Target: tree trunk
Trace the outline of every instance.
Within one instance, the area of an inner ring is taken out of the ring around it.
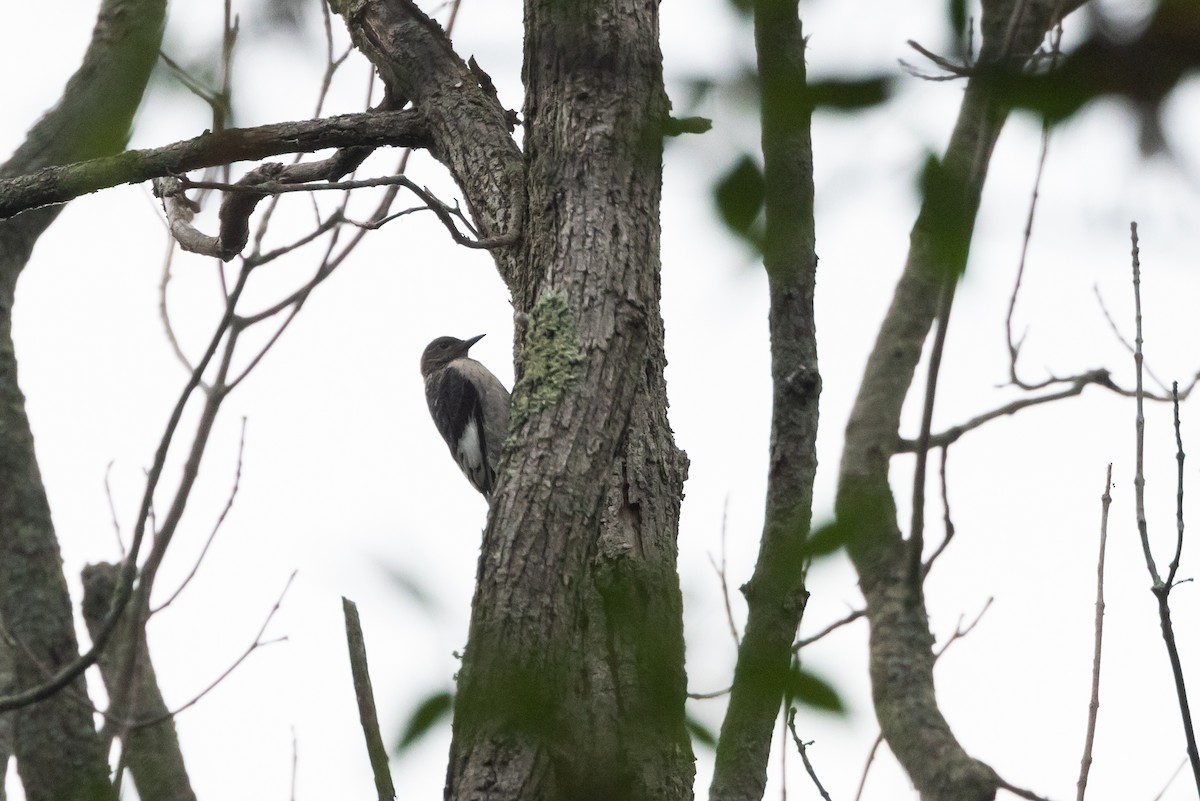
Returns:
[[[805,45],[796,0],[755,0],[754,23],[761,92],[762,145],[764,160],[766,231],[764,262],[769,280],[773,405],[767,499],[763,531],[754,574],[743,590],[748,606],[746,629],[739,650],[729,705],[721,730],[710,797],[714,801],[757,801],[763,797],[771,743],[792,655],[792,647],[806,600],[804,547],[810,531],[813,484],[817,466],[816,441],[820,389],[814,311],[816,265],[811,111],[805,85]]]
[[[34,452],[32,435],[17,380],[17,365],[11,337],[11,316],[17,279],[39,235],[55,220],[59,207],[25,213],[0,225],[0,618],[15,641],[13,687],[18,691],[41,683],[46,676],[79,655],[72,610],[50,512]],[[113,153],[124,148],[130,124],[159,51],[166,0],[107,0],[102,5],[89,49],[79,70],[71,78],[58,105],[37,124],[11,159],[0,168],[0,178],[25,173],[41,167]],[[12,714],[13,749],[28,801],[96,800],[113,797],[106,755],[94,726],[82,676],[66,691]]]
[[[687,458],[675,447],[667,422],[659,270],[662,129],[669,110],[662,83],[657,4],[620,0],[529,0],[526,4],[525,109],[528,206],[519,260],[509,282],[518,318],[512,428],[482,548],[469,639],[460,674],[446,796],[452,799],[690,799],[694,762],[684,722],[682,607],[676,568],[676,535]]]
[[[933,680],[932,639],[922,586],[920,540],[902,538],[888,476],[889,461],[896,451],[901,410],[942,296],[964,270],[990,157],[1009,110],[996,94],[996,79],[1007,69],[1020,69],[1056,19],[1081,5],[1083,0],[984,0],[979,74],[969,79],[956,125],[934,181],[928,182],[922,207],[912,232],[908,259],[870,357],[847,428],[836,503],[838,522],[852,532],[847,548],[858,574],[870,625],[870,671],[875,709],[884,737],[925,801],[991,801],[1001,781],[991,767],[968,754],[955,737],[938,706]]]

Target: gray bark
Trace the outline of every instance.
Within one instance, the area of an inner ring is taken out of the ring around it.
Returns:
[[[127,606],[122,622],[114,637],[114,644],[101,655],[99,662],[100,671],[110,699],[124,699],[110,703],[108,727],[119,734],[123,744],[123,761],[130,771],[140,798],[150,801],[195,801],[173,721],[158,687],[143,626],[139,625],[136,607]],[[89,631],[94,634],[110,607],[121,570],[120,565],[102,563],[85,567],[82,578],[84,585],[83,612]],[[131,669],[133,680],[126,685],[126,677]],[[134,659],[131,667],[124,663],[130,658]],[[153,721],[152,725],[138,725]]]
[[[694,761],[685,728],[681,600],[675,566],[678,513],[687,460],[674,445],[666,419],[663,332],[659,308],[659,203],[661,192],[661,138],[668,107],[662,85],[656,5],[620,0],[526,3],[526,128],[524,161],[508,133],[509,119],[480,71],[462,64],[438,28],[406,0],[388,3],[362,0],[333,4],[395,95],[410,100],[428,118],[436,144],[430,150],[451,170],[485,236],[521,235],[514,245],[493,250],[518,315],[512,426],[484,539],[469,640],[459,678],[447,798],[689,799]]]
[[[18,690],[39,684],[47,674],[78,656],[71,605],[21,392],[11,336],[11,316],[17,279],[36,240],[57,215],[57,209],[41,209],[0,224],[0,618],[16,642],[14,684]],[[58,105],[36,125],[11,159],[0,168],[0,179],[52,165],[120,151],[160,45],[165,0],[107,0],[101,7],[93,38],[81,67],[71,78]],[[86,700],[86,687],[81,677],[65,692],[12,714],[13,748],[28,801],[113,798],[106,758]]]
[[[811,525],[812,488],[817,466],[816,441],[820,388],[813,307],[816,267],[811,118],[805,89],[804,42],[796,0],[757,0],[753,11],[761,95],[762,143],[764,162],[766,229],[764,260],[769,279],[773,404],[767,495],[764,527],[754,574],[743,590],[749,608],[746,629],[739,650],[729,704],[721,729],[710,796],[715,801],[738,799],[756,801],[763,797],[771,742],[792,654],[792,646],[806,600],[804,547]]]
[[[847,428],[836,505],[838,520],[854,532],[848,546],[866,602],[870,629],[870,671],[876,715],[889,745],[925,801],[981,801],[994,798],[1000,780],[989,766],[965,753],[938,707],[934,689],[932,643],[920,578],[912,576],[910,542],[902,537],[888,480],[888,464],[897,447],[900,413],[947,280],[955,280],[964,267],[988,164],[1008,110],[994,95],[995,66],[1017,67],[1029,57],[1055,19],[1056,10],[1066,13],[1082,4],[1076,0],[1063,8],[1051,0],[984,2],[980,64],[989,69],[968,81],[959,117],[942,162],[942,184],[936,193],[928,193],[912,232],[909,257],[870,357]]]
[[[13,736],[12,731],[13,713],[0,713],[0,801],[6,801],[6,779],[11,758],[13,754]],[[7,694],[11,691],[13,679],[13,656],[11,648],[4,638],[0,636],[0,696]]]
[[[429,142],[424,122],[419,114],[411,111],[348,114],[316,120],[283,122],[243,129],[229,129],[152,149],[128,151],[68,165],[46,167],[13,177],[0,179],[0,218],[8,218],[22,211],[65,202],[85,194],[125,183],[135,183],[160,177],[181,175],[191,170],[265,158],[286,153],[310,152],[332,147],[427,146]],[[337,175],[313,174],[305,180],[336,179]]]

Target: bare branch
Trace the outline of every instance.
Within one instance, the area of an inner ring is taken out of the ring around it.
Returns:
[[[1149,542],[1144,500],[1145,479],[1144,474],[1144,420],[1142,308],[1140,291],[1141,277],[1137,222],[1131,224],[1131,254],[1135,307],[1136,424],[1136,454],[1135,499],[1137,526],[1152,584],[1151,591],[1156,596],[1161,631],[1172,671],[1188,753],[1198,793],[1200,790],[1200,752],[1198,748],[1186,688],[1186,684],[1170,612],[1169,600],[1175,567],[1171,567],[1171,580],[1163,582],[1156,569]],[[1176,398],[1176,425],[1177,461],[1182,482],[1183,451],[1178,422],[1178,402]],[[1179,506],[1177,513],[1179,538],[1182,538],[1182,483],[1176,495]],[[1181,539],[1177,539],[1177,554],[1182,546]]]
[[[368,668],[364,638],[356,605],[352,601],[342,598],[351,667],[361,723],[363,730],[375,780],[379,801],[392,801],[396,794],[388,763],[388,754],[382,740]]]
[[[110,484],[110,476],[113,465],[111,460],[106,467],[104,478],[104,483],[105,493],[109,508],[111,520],[113,527],[119,553],[124,557],[126,552],[123,540],[122,541],[121,530]]]
[[[868,753],[861,776],[860,781],[855,797],[855,801],[861,801],[868,775],[880,747],[884,741],[884,737],[881,731],[876,737]]]
[[[1162,584],[1150,547],[1144,500],[1145,477],[1144,470],[1144,431],[1143,350],[1142,313],[1140,289],[1141,283],[1139,252],[1136,223],[1131,223],[1132,250],[1131,254],[1135,318],[1134,360],[1136,377],[1135,382],[1136,415],[1135,422],[1135,450],[1136,460],[1134,486],[1135,490],[1135,504],[1137,527],[1148,571],[1154,587]]]
[[[175,591],[162,603],[150,611],[150,615],[156,614],[169,606],[183,591],[195,576],[216,536],[232,508],[239,490],[242,473],[246,426],[246,418],[243,416],[233,484],[225,505],[218,517],[199,555],[196,559],[191,569]]]
[[[1036,396],[1021,398],[975,417],[961,424],[929,436],[929,447],[944,447],[954,443],[964,434],[975,429],[996,418],[1012,415],[1024,409],[1078,395],[1088,386],[1093,384],[1107,388],[1122,394],[1120,389],[1114,385],[1107,370],[1099,369],[1074,377],[1067,388],[1054,392]],[[916,441],[900,438],[895,449],[895,453],[914,452],[918,446]]]
[[[851,612],[844,617],[830,624],[816,634],[806,638],[800,639],[792,648],[793,652],[797,652],[801,649],[818,641],[834,631],[859,619],[865,615],[865,610],[858,609]]]
[[[726,496],[723,509],[721,529],[721,556],[719,565],[713,558],[712,553],[708,554],[709,561],[718,577],[721,589],[727,623],[736,648],[740,646],[740,637],[732,609],[731,599],[727,579],[726,548],[729,498]]]
[[[943,522],[944,532],[943,539],[923,564],[923,573],[927,576],[933,565],[946,549],[954,537],[956,530],[952,520],[948,495],[947,467],[948,457],[948,447],[943,446],[941,450],[940,469],[940,486],[943,505]]]
[[[915,448],[916,462],[913,481],[911,522],[908,547],[908,563],[909,579],[914,597],[920,594],[926,571],[923,564],[925,489],[926,469],[937,384],[958,276],[948,272],[944,277],[938,302],[937,327],[931,349],[926,382],[920,433]]]
[[[1093,284],[1093,290],[1103,315],[1115,337],[1132,357],[1135,352],[1134,346],[1124,337],[1106,305],[1100,292],[1098,285]],[[1165,383],[1158,378],[1148,365],[1144,364],[1143,367],[1146,373],[1158,386],[1165,396],[1168,392]]]
[[[26,175],[0,180],[0,220],[31,209],[64,202],[79,196],[124,183],[135,183],[161,177],[179,175],[191,170],[243,161],[252,161],[286,153],[309,152],[329,148],[400,146],[427,147],[431,141],[423,116],[418,112],[411,110],[349,114],[316,120],[288,122],[206,134],[159,148],[127,151],[117,155],[56,167],[47,167]]]
[[[1084,748],[1077,785],[1077,801],[1084,801],[1088,777],[1092,761],[1093,746],[1099,705],[1099,690],[1101,663],[1104,611],[1104,574],[1108,519],[1111,504],[1112,464],[1108,463],[1104,491],[1101,497],[1102,508],[1097,569],[1097,583],[1095,607],[1094,638],[1094,647],[1091,692]]]
[[[804,743],[796,731],[795,722],[796,708],[790,708],[787,714],[787,725],[805,768],[821,796],[826,801],[833,801],[816,774],[815,770],[808,757],[806,747],[809,743]]]
[[[1177,478],[1177,507],[1176,511],[1177,531],[1176,549],[1168,570],[1168,576],[1165,583],[1169,588],[1174,585],[1180,561],[1184,537],[1185,522],[1184,517],[1184,471],[1185,453],[1183,449],[1179,403],[1178,382],[1172,384],[1173,410],[1173,419],[1176,444]]]

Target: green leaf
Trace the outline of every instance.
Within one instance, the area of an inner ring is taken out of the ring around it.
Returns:
[[[718,209],[723,220],[732,231],[744,237],[749,235],[752,226],[763,208],[765,192],[765,182],[760,168],[749,155],[743,155],[736,165],[720,180],[715,190],[715,197]]]
[[[832,80],[812,82],[807,85],[807,94],[812,106],[826,109],[850,111],[871,107],[885,102],[891,94],[892,78],[884,76],[855,80]]]
[[[685,724],[689,733],[694,741],[699,744],[711,748],[715,748],[717,743],[717,739],[714,733],[705,725],[690,715],[686,717]]]
[[[452,692],[446,691],[440,691],[430,695],[420,702],[411,714],[395,750],[396,756],[406,750],[435,726],[450,715],[453,709],[454,696]]]
[[[840,696],[833,686],[822,678],[801,668],[798,663],[794,662],[789,672],[785,696],[787,702],[797,702],[815,708],[841,715],[845,714],[846,708]]]
[[[811,533],[806,541],[804,549],[806,557],[817,557],[832,554],[846,545],[848,538],[848,527],[835,520],[816,527]]]

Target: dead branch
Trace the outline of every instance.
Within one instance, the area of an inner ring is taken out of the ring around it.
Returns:
[[[382,741],[367,662],[365,643],[356,605],[351,601],[342,597],[350,661],[360,718],[374,775],[379,801],[392,801],[396,794],[388,763],[388,753]]]
[[[1178,535],[1175,560],[1169,569],[1169,580],[1164,582],[1158,573],[1150,547],[1145,509],[1144,439],[1143,340],[1141,294],[1141,269],[1137,225],[1135,221],[1131,225],[1131,254],[1135,308],[1135,350],[1134,357],[1136,372],[1136,470],[1134,484],[1137,527],[1158,608],[1161,631],[1172,671],[1188,754],[1198,791],[1200,791],[1200,760],[1186,688],[1186,684],[1170,612],[1169,597],[1182,544],[1183,523],[1182,512],[1183,453],[1178,414],[1178,387],[1175,387],[1175,416],[1179,486],[1177,493],[1177,527]]]
[[[1109,511],[1111,504],[1112,466],[1110,462],[1106,472],[1105,487],[1101,499],[1102,508],[1097,569],[1097,583],[1095,607],[1094,638],[1094,647],[1091,692],[1084,748],[1077,785],[1077,801],[1084,801],[1089,771],[1092,763],[1092,754],[1099,704],[1099,689],[1105,604],[1103,595],[1105,558]]]

